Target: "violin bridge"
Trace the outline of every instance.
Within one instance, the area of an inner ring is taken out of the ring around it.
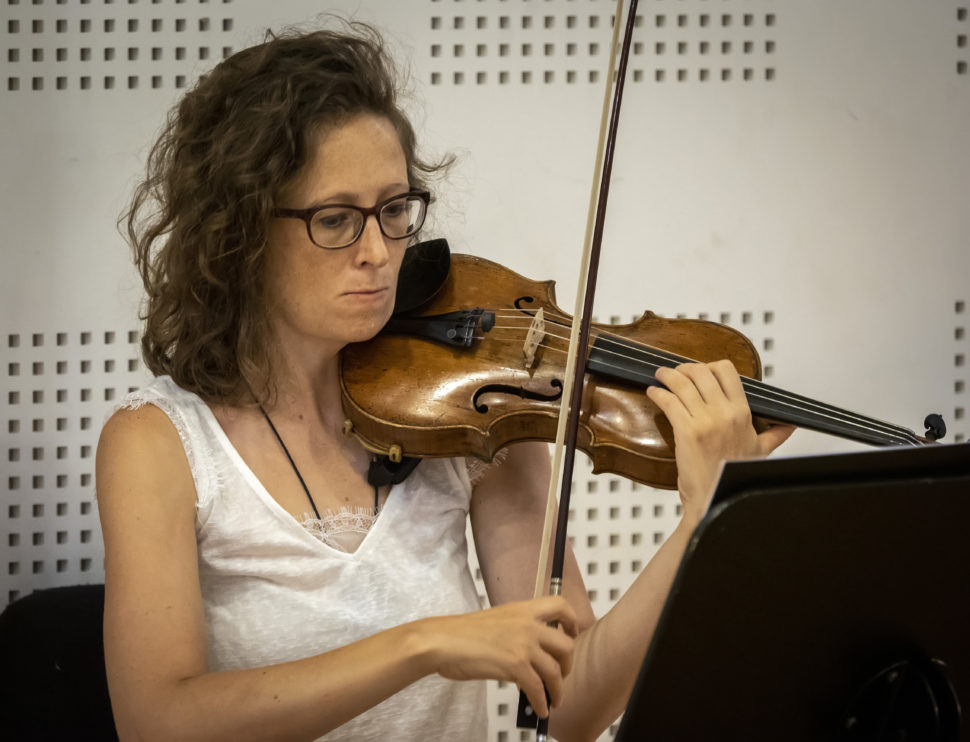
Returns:
[[[536,352],[545,335],[545,330],[543,309],[539,307],[534,316],[526,337],[523,349],[524,361],[524,367],[528,369],[532,368],[535,362],[535,358]]]

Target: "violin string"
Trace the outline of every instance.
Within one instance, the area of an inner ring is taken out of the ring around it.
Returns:
[[[764,400],[779,413],[786,411],[809,414],[817,419],[839,423],[883,437],[889,442],[893,440],[903,443],[919,443],[914,434],[910,431],[844,410],[810,400],[806,400],[813,409],[807,408],[803,402],[783,391],[742,376],[742,385],[748,398]],[[662,367],[673,367],[670,365],[641,361],[643,367],[653,372]],[[604,354],[628,358],[631,357],[608,349],[597,349]],[[554,352],[564,352],[560,349],[544,344],[539,347],[545,347]]]
[[[894,440],[915,444],[919,442],[914,433],[906,428],[793,394],[742,375],[741,380],[747,396],[762,400],[772,405],[804,413],[820,419],[838,422],[879,436],[888,437],[887,443]],[[600,330],[596,335],[616,340],[618,344],[638,352],[639,356],[604,348],[598,349],[601,353],[633,361],[654,372],[661,367],[672,367],[692,360],[691,359],[630,340],[616,333]],[[503,318],[527,319],[528,315],[513,311],[498,311]],[[506,329],[522,333],[528,329],[522,326],[497,325],[491,329]],[[555,314],[546,314],[548,324],[565,328],[565,323],[555,321]],[[545,335],[558,339],[566,339],[562,336],[547,330]],[[540,344],[554,352],[566,352],[547,344]],[[646,357],[658,358],[660,363],[649,361]]]
[[[780,408],[804,413],[827,420],[840,422],[855,428],[897,439],[901,438],[907,442],[914,442],[915,437],[911,432],[902,427],[797,395],[769,385],[752,378],[741,376],[741,382],[746,394],[750,398],[758,399]],[[648,353],[667,362],[658,363],[640,359],[645,366],[653,371],[662,366],[677,365],[687,359],[671,354],[666,358],[655,352]],[[603,353],[629,359],[630,355],[601,348]]]

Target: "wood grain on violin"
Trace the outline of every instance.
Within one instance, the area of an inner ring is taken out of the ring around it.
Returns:
[[[554,440],[571,318],[557,306],[553,281],[535,282],[491,261],[467,255],[454,255],[445,283],[433,298],[409,314],[420,322],[393,322],[372,341],[348,346],[342,354],[341,382],[345,412],[354,432],[371,450],[419,457],[476,455],[488,461],[504,445],[521,440]],[[688,360],[707,362],[729,358],[740,372],[755,417],[790,423],[877,445],[924,443],[910,430],[835,408],[761,383],[762,365],[753,343],[737,330],[712,322],[688,319],[665,319],[649,312],[631,325],[596,325],[587,359],[578,445],[592,458],[594,472],[614,472],[656,487],[676,487],[672,431],[667,420],[642,392],[658,366],[673,366]],[[526,341],[539,309],[544,314],[545,330],[536,347],[531,365],[525,357]],[[430,323],[426,318],[442,316],[446,318]]]

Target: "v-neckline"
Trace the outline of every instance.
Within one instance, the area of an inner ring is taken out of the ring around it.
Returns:
[[[265,506],[280,519],[298,529],[304,539],[308,539],[333,555],[352,560],[359,560],[365,556],[369,549],[369,543],[376,539],[393,512],[396,502],[400,497],[391,497],[398,484],[391,485],[379,514],[357,548],[352,552],[347,552],[331,546],[313,534],[276,500],[244,459],[230,439],[212,409],[200,399],[205,410],[205,414],[221,447]]]

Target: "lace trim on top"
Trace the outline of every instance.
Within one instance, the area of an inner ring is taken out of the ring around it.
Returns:
[[[358,548],[378,517],[372,510],[360,507],[351,509],[343,506],[338,512],[329,510],[319,519],[306,513],[301,525],[316,538],[332,548],[347,553],[353,553]]]
[[[300,524],[316,538],[332,548],[348,553],[353,553],[358,548],[378,517],[373,511],[367,508],[352,508],[342,507],[338,512],[328,510],[318,519],[307,513]],[[486,462],[476,458],[466,458],[467,470],[470,482],[473,486],[481,482],[489,472],[506,460],[508,453],[508,449],[502,449],[493,458],[491,462]]]
[[[353,553],[358,548],[378,517],[372,510],[365,508],[351,508],[343,507],[338,511],[327,510],[319,520],[307,512],[301,524],[307,530],[316,538],[332,548],[348,553]],[[496,453],[491,462],[469,457],[465,459],[469,479],[472,486],[478,485],[496,466],[500,465],[508,458],[508,449],[503,449]]]
[[[469,479],[472,486],[479,484],[491,470],[505,461],[508,455],[508,448],[503,448],[494,455],[492,461],[488,462],[482,461],[481,459],[469,457],[465,459]]]

